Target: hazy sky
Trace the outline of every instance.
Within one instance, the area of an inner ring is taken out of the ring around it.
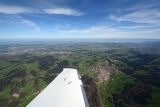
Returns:
[[[145,38],[160,39],[160,0],[0,0],[0,39],[10,38],[8,39],[17,38]]]

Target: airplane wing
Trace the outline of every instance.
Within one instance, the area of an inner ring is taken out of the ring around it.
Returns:
[[[89,107],[89,105],[84,88],[83,87],[83,86],[79,72],[75,69],[69,68],[64,68],[62,72],[44,89],[40,94],[27,105],[27,107]]]

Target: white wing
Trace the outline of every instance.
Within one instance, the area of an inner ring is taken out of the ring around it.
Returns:
[[[76,69],[69,68],[65,68],[42,92],[26,106],[29,107],[89,107],[88,101],[83,86],[79,73]]]

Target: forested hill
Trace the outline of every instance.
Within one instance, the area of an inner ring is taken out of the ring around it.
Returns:
[[[72,42],[44,43],[37,43],[6,44],[0,45],[0,107],[23,107],[27,104],[37,95],[61,72],[63,68],[68,67],[76,68],[80,71],[89,102],[92,107],[105,107],[109,106],[116,107],[156,107],[160,106],[159,99],[160,101],[160,42],[156,41],[150,42],[127,43],[129,42],[122,43],[108,42],[102,41],[104,42]]]

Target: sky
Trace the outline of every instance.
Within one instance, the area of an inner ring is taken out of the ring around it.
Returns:
[[[47,39],[58,38],[71,39],[69,38],[76,39],[98,39],[108,39],[106,38],[113,39],[160,39],[160,0],[0,0],[0,39],[18,39],[16,38],[25,39]]]

